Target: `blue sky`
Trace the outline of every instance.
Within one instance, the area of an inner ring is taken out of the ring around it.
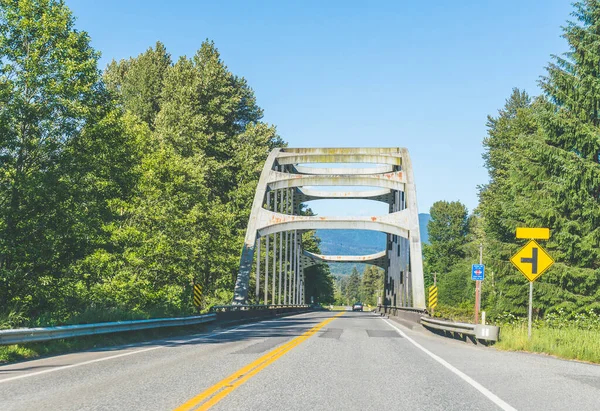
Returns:
[[[77,18],[77,28],[89,32],[94,47],[102,53],[101,68],[110,61],[137,55],[161,40],[174,58],[193,55],[204,39],[213,39],[230,71],[247,79],[265,113],[264,120],[277,126],[279,133],[291,147],[384,146],[403,146],[409,149],[415,171],[419,210],[425,213],[436,200],[461,200],[471,211],[477,204],[477,185],[487,183],[487,173],[483,165],[481,143],[486,134],[486,116],[497,112],[514,87],[523,88],[533,95],[541,93],[536,83],[552,55],[567,51],[567,44],[559,35],[571,12],[570,2],[563,0],[443,1],[241,1],[65,0]],[[339,204],[321,202],[312,208],[320,214],[340,214]],[[353,214],[377,213],[378,208],[356,202]]]

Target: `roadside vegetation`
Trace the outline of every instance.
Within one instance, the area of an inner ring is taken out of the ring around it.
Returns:
[[[75,18],[62,0],[0,0],[0,328],[41,326],[194,314],[192,284],[203,286],[203,308],[231,302],[244,235],[257,182],[266,157],[273,148],[286,146],[273,125],[262,122],[263,113],[247,80],[229,71],[212,40],[200,42],[193,56],[172,57],[161,41],[145,50],[131,50],[131,58],[111,62],[103,71],[98,66],[99,53],[91,47],[89,35],[75,24]],[[311,271],[305,284],[320,289],[319,301],[333,299],[333,280],[325,268]],[[313,234],[304,234],[307,242]]]
[[[439,289],[439,306],[435,315],[472,322],[476,286],[470,278],[470,266],[479,262],[479,246],[483,245],[483,261],[486,267],[486,277],[482,287],[482,310],[487,312],[487,322],[501,325],[501,339],[496,348],[549,353],[563,357],[598,362],[600,358],[600,330],[597,325],[600,308],[600,137],[600,47],[600,1],[587,0],[575,3],[571,21],[564,27],[563,35],[570,48],[567,53],[554,56],[538,82],[544,94],[533,97],[523,90],[514,89],[497,115],[488,117],[483,158],[491,180],[479,188],[479,204],[471,214],[461,202],[438,201],[432,206],[428,225],[430,245],[424,247],[426,286],[432,285],[435,272]],[[533,310],[535,325],[532,340],[527,339],[528,280],[512,266],[508,259],[527,242],[515,238],[516,227],[549,227],[551,238],[540,243],[557,262],[534,283]]]
[[[600,314],[592,310],[576,314],[568,313],[561,309],[555,313],[551,313],[533,323],[532,338],[528,339],[527,321],[523,318],[519,318],[509,314],[497,319],[497,324],[501,326],[501,338],[496,347],[504,350],[537,352],[550,354],[563,358],[600,363]]]
[[[350,306],[356,302],[362,302],[366,305],[373,306],[377,306],[377,297],[383,292],[384,274],[384,270],[375,266],[365,265],[365,269],[361,275],[355,265],[352,269],[350,276],[339,276],[335,277],[334,299],[334,305],[342,307]]]

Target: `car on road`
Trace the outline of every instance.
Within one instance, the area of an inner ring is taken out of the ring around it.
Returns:
[[[352,307],[352,311],[363,311],[363,304],[360,302],[356,302]]]

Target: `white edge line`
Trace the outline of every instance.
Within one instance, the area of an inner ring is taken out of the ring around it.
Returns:
[[[440,357],[422,346],[403,332],[403,331],[388,320],[382,318],[385,322],[397,331],[400,335],[429,356],[436,361],[458,376],[477,390],[502,409],[506,411],[516,411],[516,409],[501,399],[479,383]]]
[[[173,344],[184,344],[193,341],[203,340],[214,336],[228,333],[245,328],[256,326],[262,324],[280,320],[278,319],[270,319],[254,323],[241,325],[236,327],[190,339],[172,341],[167,344],[156,346],[135,351],[128,352],[115,355],[68,365],[57,367],[35,372],[3,379],[0,379],[0,384],[7,382],[53,372],[81,366],[100,362],[113,359],[154,350],[164,348]],[[307,313],[301,313],[297,315],[303,315]],[[131,345],[123,347],[126,348],[131,347]]]

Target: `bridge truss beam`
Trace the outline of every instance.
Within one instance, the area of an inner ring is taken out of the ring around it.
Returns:
[[[385,301],[392,305],[425,308],[424,281],[415,184],[410,158],[406,148],[280,148],[272,151],[266,161],[257,187],[245,238],[235,290],[234,304],[248,303],[251,272],[255,272],[255,302],[293,304],[305,303],[304,286],[304,269],[312,265],[330,262],[369,263],[385,269]],[[386,233],[387,249],[372,256],[327,256],[310,253],[302,249],[302,232],[315,229],[352,229],[373,230]],[[300,216],[301,203],[319,199],[365,199],[387,203],[390,213],[380,216]],[[310,167],[303,165],[310,163],[370,163],[376,166],[357,168]],[[321,186],[351,186],[376,188],[362,191],[322,191],[312,188]]]

